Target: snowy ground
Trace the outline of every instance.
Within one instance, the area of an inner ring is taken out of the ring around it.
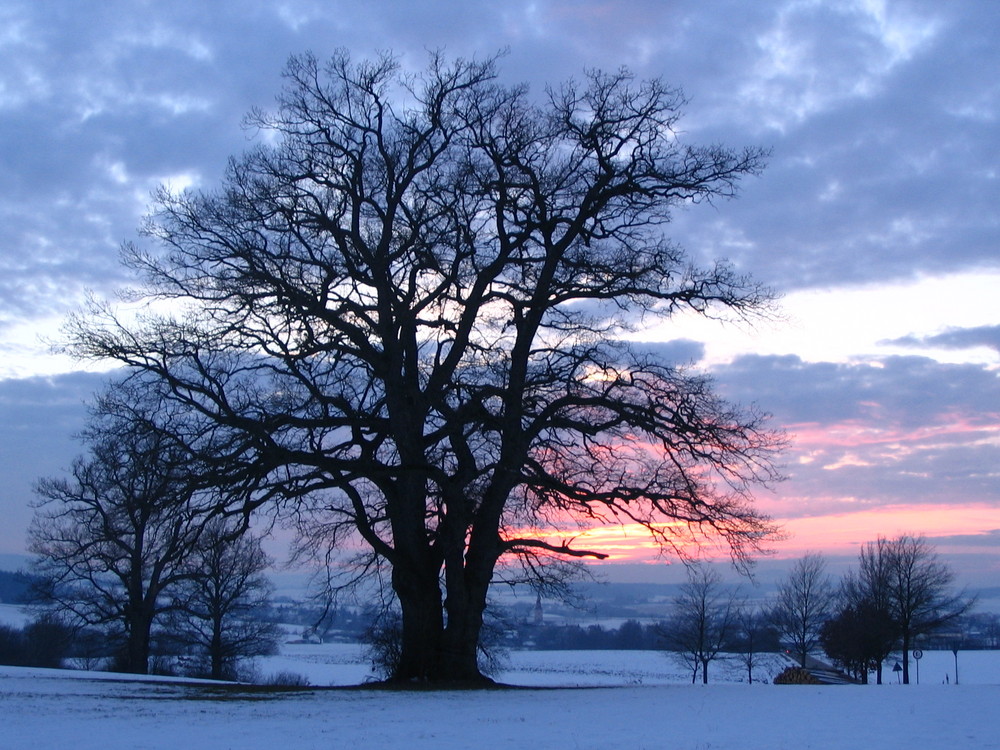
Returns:
[[[270,695],[167,680],[131,681],[114,675],[0,667],[0,749],[45,748],[96,750],[181,748],[185,750],[334,749],[368,750],[386,748],[450,750],[523,747],[609,750],[655,748],[678,750],[782,750],[861,748],[1000,748],[1000,653],[959,653],[961,685],[940,684],[948,670],[953,684],[954,658],[950,652],[930,652],[922,659],[922,685],[809,687],[722,683],[706,686],[675,683],[685,677],[672,662],[659,654],[635,652],[521,652],[512,655],[510,671],[501,676],[506,682],[539,685],[606,685],[610,687],[460,692],[400,692],[314,689]],[[292,646],[260,667],[262,672],[289,670],[308,676],[314,685],[358,683],[368,674],[355,646]]]
[[[512,651],[507,660],[507,669],[495,676],[497,680],[510,685],[537,687],[616,687],[676,685],[690,684],[691,673],[669,655],[654,651]],[[376,679],[370,670],[361,646],[353,644],[284,644],[281,655],[261,660],[258,668],[262,679],[282,671],[302,676],[313,686],[340,686],[361,684]],[[1000,685],[1000,651],[967,652],[959,651],[958,662],[960,684]],[[955,683],[955,658],[951,651],[925,651],[919,666],[911,659],[911,682],[919,680],[922,685]],[[735,661],[720,660],[710,663],[710,679],[712,683],[746,683],[745,668]],[[760,666],[755,668],[755,678],[769,682],[790,663],[776,655],[764,655]],[[891,660],[885,668],[883,689],[898,683],[899,676],[893,673]]]
[[[499,681],[510,685],[540,687],[593,687],[689,684],[691,677],[683,666],[663,653],[654,651],[512,651],[506,659],[507,668],[494,677]],[[259,669],[262,679],[282,671],[300,675],[316,686],[337,686],[358,684],[375,680],[366,660],[363,647],[351,644],[285,644],[280,655],[259,661]],[[713,662],[709,669],[712,681],[731,682],[745,681],[744,668],[735,663]],[[756,677],[768,681],[788,664],[775,655],[764,658]]]

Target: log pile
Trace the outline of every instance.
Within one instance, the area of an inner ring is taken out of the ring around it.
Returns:
[[[799,667],[789,667],[774,678],[773,683],[778,684],[820,685],[822,683],[806,669]]]

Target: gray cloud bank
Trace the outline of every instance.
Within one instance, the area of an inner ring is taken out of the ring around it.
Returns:
[[[983,366],[944,364],[922,357],[889,357],[877,362],[847,364],[809,363],[793,356],[744,356],[714,372],[721,394],[737,402],[760,404],[774,414],[773,426],[786,428],[794,439],[786,458],[788,481],[780,487],[779,500],[761,494],[769,512],[786,517],[810,516],[872,508],[888,504],[937,504],[996,503],[1000,490],[1000,378]],[[7,538],[0,541],[0,549],[20,546],[30,513],[25,508],[35,479],[64,470],[80,447],[70,437],[82,427],[85,416],[84,402],[105,382],[106,376],[79,373],[57,377],[0,381],[0,502],[7,520]],[[653,348],[682,364],[698,356],[699,347],[683,341]]]
[[[1000,326],[980,326],[972,328],[955,328],[949,329],[939,334],[928,336],[917,336],[913,335],[887,341],[883,343],[907,347],[938,347],[948,349],[965,349],[979,347],[987,347],[1000,353]]]
[[[86,373],[74,373],[55,377],[0,380],[0,515],[5,521],[0,527],[0,552],[21,552],[33,510],[28,506],[34,499],[33,488],[38,479],[48,476],[57,476],[68,468],[80,447],[74,438],[84,426],[86,418],[86,403],[105,381],[105,376]]]
[[[345,46],[366,57],[378,49],[394,49],[408,66],[421,66],[428,48],[443,48],[455,55],[489,54],[508,47],[502,66],[505,79],[530,81],[535,91],[590,67],[631,66],[640,76],[661,76],[684,87],[691,99],[683,135],[694,141],[769,145],[775,154],[763,178],[747,182],[742,199],[718,208],[700,207],[677,215],[674,234],[699,258],[724,256],[784,291],[997,265],[997,89],[990,71],[1000,69],[1000,5],[985,2],[793,3],[555,2],[474,3],[458,2],[335,4],[310,0],[143,3],[126,0],[90,3],[7,0],[0,16],[0,325],[73,307],[86,287],[107,294],[125,281],[117,262],[117,245],[133,235],[154,185],[186,176],[204,187],[214,186],[228,157],[248,146],[240,118],[253,105],[269,106],[280,85],[279,72],[289,53]]]

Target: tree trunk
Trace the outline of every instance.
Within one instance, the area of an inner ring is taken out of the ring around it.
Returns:
[[[439,674],[443,680],[473,684],[492,682],[481,671],[479,665],[479,648],[489,588],[500,551],[497,529],[499,518],[484,514],[472,532],[467,549],[465,545],[465,521],[464,516],[443,532],[451,531],[445,556],[445,578],[446,598],[444,602],[447,623],[442,636]],[[450,503],[451,507],[461,507],[462,498],[456,498]]]
[[[402,619],[402,628],[399,660],[391,679],[398,682],[435,680],[439,677],[441,666],[441,651],[443,639],[443,617],[439,590],[435,586],[433,591],[407,590],[396,590],[400,603]]]
[[[212,679],[220,680],[224,679],[223,674],[223,657],[222,624],[220,618],[213,618],[213,630],[211,647],[210,651],[211,667],[211,675]]]
[[[399,661],[390,679],[395,682],[460,680],[480,677],[477,668],[473,676],[468,674],[467,663],[453,642],[454,636],[446,638],[444,609],[437,567],[430,564],[424,566],[395,564],[392,574],[392,583],[401,607],[402,626]],[[449,632],[454,633],[462,629],[456,613],[449,617]]]
[[[125,662],[123,666],[125,672],[135,674],[149,674],[149,658],[151,621],[143,616],[134,616],[127,624],[128,628],[125,652]]]
[[[906,630],[904,630],[902,638],[902,678],[903,684],[909,684],[909,662],[910,640],[910,633]]]
[[[449,586],[446,602],[447,624],[444,635],[443,648],[443,672],[447,679],[469,682],[481,682],[489,680],[482,673],[479,667],[479,645],[486,602],[487,587],[475,582],[470,582],[468,577],[462,576],[466,579],[461,586]]]
[[[393,682],[487,682],[478,665],[478,639],[482,614],[466,610],[464,621],[450,615],[445,628],[439,591],[435,596],[416,597],[412,596],[400,597],[402,616],[401,648],[399,661],[391,678]]]
[[[709,659],[702,659],[702,672],[703,684],[708,684],[708,673]]]
[[[497,560],[501,553],[498,531],[499,513],[490,522],[489,516],[480,519],[466,546],[466,520],[460,513],[457,519],[449,516],[438,530],[444,547],[441,559],[414,541],[409,547],[409,563],[400,560],[393,564],[392,582],[402,610],[402,634],[400,661],[391,679],[397,682],[418,680],[423,681],[480,683],[491,682],[479,671],[478,650],[488,592]],[[449,506],[461,508],[466,498],[453,498]],[[446,598],[442,601],[441,578],[443,569]]]
[[[446,679],[465,682],[484,682],[489,680],[480,671],[478,659],[479,635],[481,631],[482,613],[468,610],[460,621],[455,621],[450,613],[448,624],[445,633],[442,657],[442,672]]]

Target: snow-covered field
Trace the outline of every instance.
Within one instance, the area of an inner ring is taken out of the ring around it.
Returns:
[[[540,687],[595,687],[685,684],[690,682],[690,673],[667,655],[653,651],[512,651],[506,660],[507,668],[494,677],[499,681],[510,685]],[[359,684],[376,679],[365,658],[363,647],[351,644],[287,644],[282,647],[282,654],[258,661],[262,679],[282,671],[303,676],[313,685],[319,686]],[[744,669],[735,663],[713,662],[709,669],[712,681],[731,682],[745,681]],[[764,663],[755,674],[768,681],[788,664],[775,655],[763,659]]]
[[[691,683],[691,674],[666,654],[654,651],[512,651],[507,660],[507,669],[495,676],[498,681],[512,685],[534,687],[624,687],[682,685]],[[362,646],[351,644],[284,644],[280,655],[258,661],[262,679],[282,671],[305,677],[312,686],[340,686],[361,684],[376,679],[370,670]],[[965,652],[959,651],[958,662],[960,683],[980,685],[1000,685],[1000,651]],[[926,651],[919,665],[911,660],[911,681],[920,680],[922,687],[932,684],[952,684],[955,680],[955,658],[951,651]],[[720,660],[710,663],[710,679],[712,683],[746,683],[745,669],[735,661]],[[790,663],[776,655],[764,655],[760,666],[755,668],[755,678],[769,682]],[[888,689],[897,683],[899,676],[893,673],[891,661],[885,671],[883,689]]]
[[[600,687],[457,692],[404,692],[309,689],[298,692],[268,694],[222,688],[210,683],[179,683],[165,679],[136,681],[116,675],[0,667],[0,749],[60,748],[104,750],[156,748],[270,750],[426,748],[435,750],[509,748],[621,749],[668,748],[679,750],[788,750],[848,748],[1000,748],[1000,654],[992,651],[959,653],[960,685],[953,685],[954,658],[950,652],[928,652],[921,663],[922,685],[808,687],[718,683],[707,686],[678,683],[686,677],[668,658],[649,652],[520,652],[511,655],[510,670],[500,676],[505,682],[526,685],[605,685]],[[290,645],[260,667],[263,674],[286,669],[307,676],[314,685],[358,683],[369,674],[356,647]],[[940,684],[948,672],[950,685]]]

